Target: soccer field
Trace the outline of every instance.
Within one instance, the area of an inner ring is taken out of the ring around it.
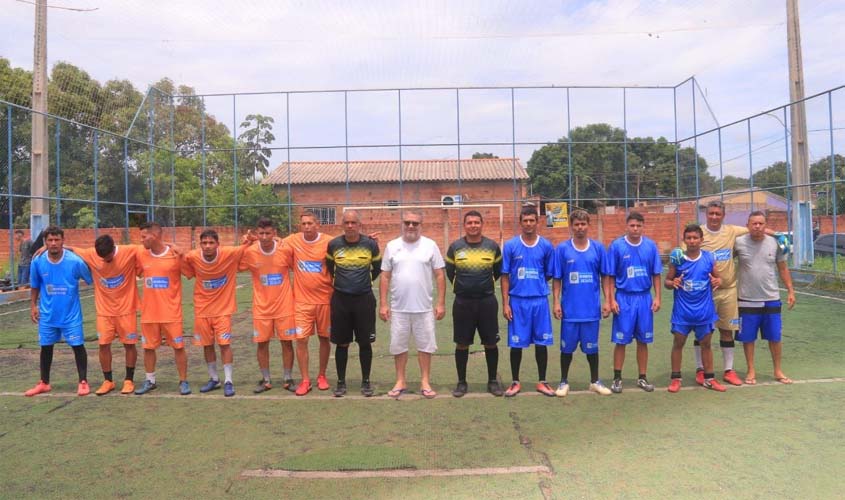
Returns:
[[[396,401],[384,395],[393,383],[393,360],[387,353],[387,328],[380,321],[373,370],[378,397],[366,400],[356,392],[360,380],[356,347],[350,348],[349,397],[337,399],[316,390],[301,399],[278,388],[257,397],[250,392],[259,375],[251,342],[250,291],[248,285],[237,292],[240,311],[236,317],[235,370],[236,397],[225,400],[219,392],[200,396],[198,387],[207,377],[199,348],[189,348],[191,396],[179,397],[171,351],[159,350],[159,391],[143,396],[76,397],[72,353],[66,346],[57,347],[52,394],[28,399],[20,394],[38,379],[36,329],[29,321],[27,303],[2,308],[0,444],[5,464],[0,474],[4,497],[143,498],[247,497],[252,498],[502,498],[780,497],[830,498],[839,496],[845,474],[845,435],[840,424],[845,404],[845,350],[838,320],[844,304],[837,299],[799,295],[796,310],[784,312],[784,371],[797,382],[789,387],[773,382],[767,347],[758,345],[758,383],[717,394],[694,386],[691,347],[684,355],[684,391],[668,394],[670,338],[667,327],[672,295],[664,291],[664,305],[656,319],[657,338],[651,349],[649,377],[659,388],[649,395],[634,388],[635,360],[630,348],[625,370],[625,392],[606,397],[585,393],[589,373],[583,355],[577,354],[569,378],[575,392],[566,398],[546,398],[531,391],[537,372],[532,353],[525,353],[522,370],[524,393],[510,400],[486,395],[484,355],[476,344],[469,365],[470,394],[459,400],[448,395],[455,382],[450,316],[438,324],[439,351],[433,362],[433,383],[440,396],[427,401],[414,394]],[[90,379],[95,388],[101,379],[93,338],[93,299],[85,303]],[[601,374],[606,380],[611,374],[608,320],[602,332]],[[559,377],[557,348],[550,349],[549,378],[554,385]],[[502,382],[511,381],[506,347],[501,350],[499,370]],[[278,343],[273,346],[273,373],[278,383],[281,359]],[[413,359],[409,362],[410,388],[418,389],[418,370]],[[122,349],[114,345],[116,378],[123,374]],[[186,325],[191,325],[190,284],[185,289]],[[746,364],[738,351],[737,368],[742,375]],[[334,383],[334,359],[329,364],[329,380]],[[312,366],[316,361],[316,341],[312,341]]]

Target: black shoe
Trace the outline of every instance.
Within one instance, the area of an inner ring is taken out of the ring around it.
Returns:
[[[364,381],[361,385],[361,393],[366,397],[372,397],[374,394],[374,390],[370,382],[368,381]]]
[[[464,396],[468,391],[468,385],[465,381],[457,382],[456,388],[452,391],[452,395],[457,398]]]
[[[343,397],[347,392],[347,388],[346,383],[342,381],[338,381],[335,389],[333,392],[334,397]]]
[[[296,390],[296,385],[294,379],[285,379],[283,386],[284,389],[291,392],[295,392]]]
[[[487,385],[487,391],[494,396],[499,397],[503,396],[503,390],[500,383],[497,381],[489,381]]]

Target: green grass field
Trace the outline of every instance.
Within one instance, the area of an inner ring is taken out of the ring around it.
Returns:
[[[235,319],[235,379],[238,396],[225,400],[219,392],[200,396],[198,387],[207,377],[199,348],[189,348],[191,396],[177,397],[175,369],[167,347],[159,350],[159,391],[149,396],[74,397],[75,377],[71,351],[65,346],[57,347],[52,395],[24,399],[20,394],[38,378],[37,334],[28,318],[27,303],[1,307],[0,362],[0,438],[2,498],[102,498],[127,497],[158,498],[234,497],[249,498],[528,498],[779,497],[831,498],[840,496],[845,474],[845,439],[841,419],[845,405],[845,349],[839,320],[844,303],[837,299],[799,295],[797,308],[784,314],[784,369],[797,383],[788,387],[773,382],[767,347],[758,346],[758,387],[732,388],[722,395],[694,386],[691,347],[685,352],[685,391],[668,394],[670,338],[667,329],[672,296],[664,291],[664,305],[656,320],[658,335],[651,349],[649,376],[659,389],[649,395],[634,388],[635,360],[630,348],[623,394],[602,397],[577,391],[565,399],[542,397],[531,391],[537,373],[532,353],[525,353],[522,370],[525,392],[512,400],[484,395],[485,367],[480,345],[474,346],[469,369],[471,395],[459,400],[448,395],[455,382],[450,315],[438,325],[439,351],[434,360],[433,383],[440,396],[428,401],[413,395],[398,401],[383,396],[393,383],[393,360],[387,353],[387,328],[380,321],[372,375],[380,396],[369,400],[358,396],[359,372],[355,346],[351,350],[349,373],[350,398],[337,399],[316,390],[302,399],[278,388],[256,397],[250,391],[258,375],[251,339],[250,294],[248,286],[238,291],[240,312]],[[320,479],[245,477],[243,471],[261,469],[305,471],[414,470],[542,466],[548,471],[484,476]],[[84,298],[92,387],[102,381],[93,340],[93,299]],[[569,377],[574,391],[585,390],[589,380],[585,357],[577,354]],[[601,373],[606,380],[611,373],[609,322],[603,322]],[[554,384],[560,375],[556,347],[550,350],[549,378]],[[506,347],[501,350],[499,373],[503,383],[511,381]],[[116,378],[123,374],[122,348],[114,344]],[[412,389],[418,389],[418,371],[414,358],[408,363]],[[273,372],[278,382],[281,362],[277,343],[273,347]],[[186,326],[191,324],[189,284],[185,290]],[[744,358],[737,352],[737,369],[744,373]],[[312,341],[312,367],[316,361],[316,341]],[[329,364],[329,378],[334,382],[334,360]]]

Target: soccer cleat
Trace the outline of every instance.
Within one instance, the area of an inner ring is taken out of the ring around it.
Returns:
[[[617,394],[622,393],[623,390],[622,385],[622,380],[620,379],[614,379],[610,388],[611,392]]]
[[[520,391],[521,393],[521,385],[519,381],[514,381],[510,386],[504,393],[505,398],[506,397],[512,397],[516,396]]]
[[[78,396],[85,396],[89,394],[90,393],[90,389],[89,385],[87,381],[84,380],[79,382],[78,386],[78,390],[77,392]]]
[[[133,381],[126,379],[128,380],[124,380],[123,385],[121,389],[121,394],[132,394],[135,390],[135,386]]]
[[[706,379],[703,385],[705,388],[719,392],[726,392],[726,387],[721,384],[715,379]]]
[[[135,395],[142,395],[154,390],[157,389],[157,385],[149,380],[145,380],[142,386],[134,391]]]
[[[205,393],[221,388],[220,380],[209,379],[200,389],[200,393]]]
[[[654,390],[654,385],[649,383],[646,378],[638,378],[637,382],[637,386],[646,392],[653,392]]]
[[[285,379],[283,386],[283,389],[293,392],[296,390],[295,385],[295,383],[293,379]]]
[[[51,386],[47,383],[42,382],[44,381],[39,381],[34,387],[28,390],[24,393],[26,397],[31,397],[42,393],[46,393],[51,391]]]
[[[555,396],[555,391],[551,387],[546,381],[542,381],[537,383],[536,388],[535,386],[536,391],[546,396],[553,397]]]
[[[334,391],[333,392],[334,397],[343,397],[347,392],[347,387],[345,382],[339,381],[338,382]]]
[[[374,390],[371,383],[368,381],[364,381],[361,385],[361,393],[366,397],[372,397],[374,394]]]
[[[325,375],[318,375],[317,380],[317,386],[319,390],[324,391],[329,389],[330,387],[329,383]]]
[[[95,392],[96,396],[101,396],[107,394],[115,389],[115,385],[113,381],[105,380],[99,388]]]
[[[604,385],[600,379],[595,382],[590,384],[589,389],[592,392],[594,392],[600,395],[608,395],[612,394],[611,390]]]
[[[682,383],[681,379],[679,378],[672,378],[668,387],[668,392],[672,393],[676,393],[680,391]]]
[[[180,395],[190,395],[192,391],[187,381],[180,381],[179,386]]]
[[[742,381],[737,374],[735,370],[726,370],[723,376],[723,380],[728,383],[735,386],[742,386]],[[703,385],[703,380],[702,383]]]
[[[298,396],[303,396],[312,390],[312,386],[310,380],[302,380],[298,387],[296,388],[295,393]]]
[[[565,397],[569,394],[570,387],[568,383],[562,381],[554,392],[555,396],[561,397]]]
[[[463,397],[468,391],[468,384],[465,382],[458,382],[455,389],[452,391],[452,395],[457,398]]]
[[[272,389],[271,383],[267,380],[261,379],[257,383],[253,391],[255,394],[259,394],[268,391]]]
[[[488,381],[487,387],[487,391],[491,394],[496,397],[501,397],[503,394],[503,390],[500,383],[496,380]]]
[[[224,397],[231,397],[235,395],[235,392],[234,387],[232,382],[226,381],[223,386],[224,393]]]
[[[695,380],[698,385],[703,385],[704,383],[704,372],[702,368],[697,368],[696,371],[695,376]]]

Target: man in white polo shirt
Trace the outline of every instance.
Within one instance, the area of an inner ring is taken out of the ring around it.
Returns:
[[[437,244],[431,239],[421,236],[422,226],[422,216],[419,212],[405,211],[403,215],[402,237],[392,240],[386,245],[381,267],[379,315],[384,322],[390,320],[390,341],[389,352],[394,355],[397,378],[393,388],[387,395],[396,398],[407,392],[406,371],[410,336],[414,335],[421,372],[421,394],[429,400],[437,395],[430,385],[431,358],[436,349],[435,321],[445,317],[445,263]],[[437,282],[437,303],[433,308],[433,281]],[[388,303],[388,289],[391,293]]]

